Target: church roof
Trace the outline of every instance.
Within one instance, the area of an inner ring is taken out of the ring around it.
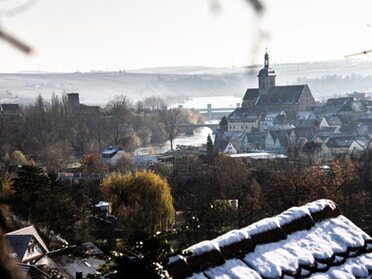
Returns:
[[[259,95],[259,89],[257,88],[250,89],[249,87],[246,91],[246,92],[243,98],[243,101],[246,100],[256,99]]]
[[[309,86],[305,85],[290,85],[288,86],[275,86],[271,88],[267,95],[264,95],[260,96],[259,101],[258,99],[257,105],[279,105],[294,104],[298,104],[301,100],[303,94],[305,90]]]
[[[319,278],[372,278],[372,238],[341,214],[339,209],[335,203],[329,200],[319,200],[300,207],[294,207],[274,217],[264,219],[244,228],[231,231],[211,241],[204,241],[185,249],[192,254],[185,256],[179,255],[171,258],[166,268],[173,278],[188,278],[195,279],[218,278]]]

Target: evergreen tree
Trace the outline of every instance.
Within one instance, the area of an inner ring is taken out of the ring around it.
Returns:
[[[208,134],[207,141],[207,152],[212,152],[213,150],[213,144],[212,139],[210,135],[211,134]]]

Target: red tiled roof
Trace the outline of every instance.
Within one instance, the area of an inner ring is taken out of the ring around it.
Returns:
[[[279,215],[271,218],[267,218],[241,229],[231,231],[211,241],[204,241],[185,249],[192,254],[185,256],[179,255],[171,258],[165,267],[173,278],[233,278],[237,279],[242,278],[372,278],[372,238],[365,233],[344,216],[340,214],[340,210],[335,203],[329,200],[319,200],[300,207],[293,207]]]

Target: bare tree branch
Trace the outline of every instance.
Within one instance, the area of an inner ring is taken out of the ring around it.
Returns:
[[[25,11],[31,8],[31,6],[33,6],[36,1],[37,0],[26,0],[25,2],[10,9],[2,10],[0,10],[0,15],[13,16],[20,13]],[[0,2],[4,2],[7,0],[1,0]],[[6,2],[15,2],[12,0],[8,1]]]
[[[27,54],[30,54],[32,51],[31,47],[21,41],[3,30],[0,29],[0,38],[1,38],[23,52]]]

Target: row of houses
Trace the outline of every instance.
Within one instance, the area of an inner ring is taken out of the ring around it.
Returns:
[[[229,131],[228,126],[220,126],[216,134],[215,143],[214,147],[216,151],[234,154],[252,151],[263,150],[290,155],[296,156],[300,153],[305,153],[314,157],[315,160],[322,160],[343,155],[357,155],[362,153],[370,148],[372,135],[372,114],[367,114],[351,124],[343,122],[337,115],[326,115],[320,116],[310,112],[299,113],[296,118],[288,117],[283,111],[274,115],[274,113],[264,117],[265,122],[256,129],[249,132],[244,131]]]
[[[315,160],[325,160],[336,156],[357,155],[369,149],[372,136],[372,101],[365,98],[357,98],[353,96],[328,99],[324,104],[316,103],[308,86],[304,85],[276,86],[275,81],[275,71],[269,67],[269,58],[266,52],[264,68],[258,73],[258,80],[259,88],[247,90],[243,98],[242,107],[237,108],[221,122],[216,134],[214,147],[216,151],[234,154],[262,150],[294,156],[304,153],[310,156]]]

